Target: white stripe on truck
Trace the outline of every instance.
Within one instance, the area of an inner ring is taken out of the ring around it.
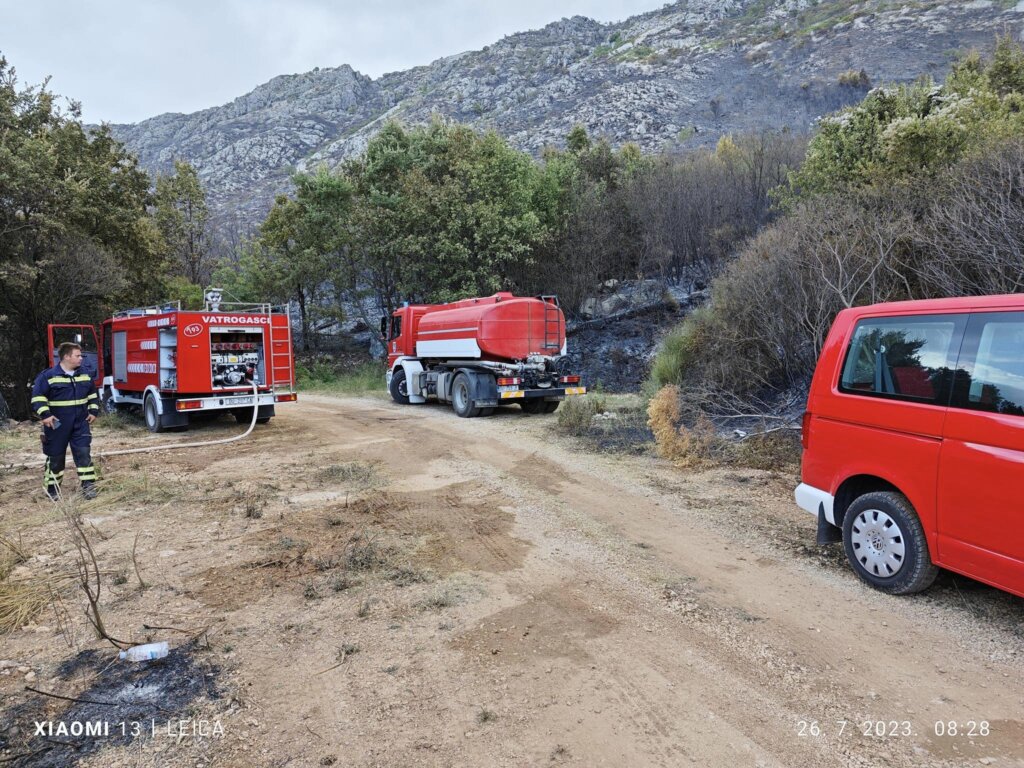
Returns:
[[[477,327],[465,327],[461,328],[455,328],[435,330],[418,331],[418,335],[446,334],[447,333],[472,332],[476,331]]]
[[[461,339],[450,339],[417,341],[416,348],[417,357],[435,358],[442,357],[465,358],[479,358],[482,354],[475,338],[463,338]]]

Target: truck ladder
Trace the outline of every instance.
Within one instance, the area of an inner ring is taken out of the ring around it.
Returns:
[[[286,305],[284,311],[286,322],[284,328],[275,327],[273,320],[273,308],[269,308],[268,312],[270,323],[270,352],[267,357],[270,371],[269,383],[274,390],[287,386],[290,392],[295,389],[291,357],[292,349],[292,339],[290,315],[290,307]],[[283,350],[277,350],[278,345],[283,343]]]
[[[551,295],[544,295],[539,297],[544,303],[544,351],[561,351],[562,317],[559,307],[557,296]]]

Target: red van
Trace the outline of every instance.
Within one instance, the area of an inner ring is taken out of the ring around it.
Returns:
[[[1024,597],[1024,294],[881,304],[844,310],[838,316],[825,343],[813,378],[803,422],[802,482],[794,492],[798,505],[818,517],[818,543],[842,541],[851,566],[863,581],[890,594],[910,594],[929,587],[940,566]]]

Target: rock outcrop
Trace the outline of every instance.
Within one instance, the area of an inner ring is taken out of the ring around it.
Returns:
[[[684,0],[612,25],[577,16],[533,31],[511,35],[483,49],[450,56],[425,66],[370,79],[346,65],[276,78],[228,104],[192,114],[164,114],[133,125],[111,126],[150,171],[167,171],[177,157],[197,166],[217,214],[258,222],[277,193],[288,190],[290,173],[325,163],[332,167],[360,152],[384,122],[392,117],[414,125],[438,116],[497,131],[521,149],[537,154],[547,145],[559,145],[577,122],[616,145],[631,141],[648,150],[678,151],[715,142],[722,134],[767,128],[806,131],[818,116],[860,99],[872,83],[911,81],[922,75],[943,78],[957,52],[991,48],[997,32],[1020,34],[1024,20],[1024,1],[962,0],[926,1],[852,0]]]

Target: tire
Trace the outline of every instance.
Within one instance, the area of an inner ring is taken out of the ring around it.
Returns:
[[[165,429],[162,423],[156,402],[156,398],[152,395],[148,395],[144,401],[143,412],[145,423],[150,432],[157,433],[162,433]]]
[[[560,404],[560,401],[556,400],[554,401],[546,401],[545,404],[544,413],[550,414],[556,412]]]
[[[541,414],[545,412],[546,401],[540,398],[534,399],[525,399],[520,402],[520,406],[523,411],[529,414]]]
[[[121,407],[113,401],[113,395],[110,387],[104,387],[101,398],[103,411],[107,414],[116,414],[121,411]]]
[[[455,378],[453,382],[451,395],[453,408],[458,416],[465,418],[477,417],[480,413],[481,409],[474,406],[471,396],[471,389],[469,376],[464,373],[459,373]]]
[[[410,403],[406,379],[406,375],[403,367],[399,366],[393,373],[389,387],[389,391],[393,399],[397,403],[405,405]]]
[[[844,548],[848,559],[859,578],[876,589],[891,595],[904,595],[920,592],[932,585],[939,569],[932,563],[922,525],[911,504],[903,495],[895,492],[871,492],[858,497],[848,508],[843,519],[843,536]]]
[[[231,414],[238,423],[248,426],[251,422],[253,413],[252,406],[232,409]],[[272,412],[261,415],[258,414],[255,423],[259,425],[268,423],[271,419],[275,415],[272,410],[272,406],[262,405],[258,407],[261,413],[270,408]],[[212,412],[214,420],[220,414],[216,411]]]

